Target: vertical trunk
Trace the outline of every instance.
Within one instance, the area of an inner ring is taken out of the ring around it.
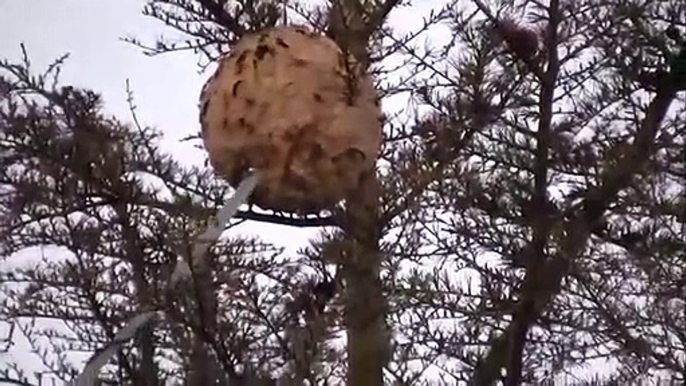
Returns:
[[[540,119],[536,136],[537,142],[537,147],[535,151],[534,176],[534,190],[532,200],[532,207],[537,209],[531,211],[531,222],[533,233],[531,255],[527,257],[525,262],[526,274],[523,285],[522,297],[530,296],[542,290],[540,285],[544,280],[540,278],[548,274],[545,269],[548,258],[546,249],[550,226],[549,200],[547,196],[548,182],[548,164],[551,128],[553,115],[554,95],[559,69],[557,49],[557,30],[559,22],[559,0],[551,0],[549,7],[549,20],[546,41],[548,67],[542,80],[540,102]],[[525,348],[529,331],[538,317],[530,308],[519,308],[513,315],[513,331],[507,352],[508,359],[506,364],[507,374],[505,382],[506,386],[515,386],[521,384]]]
[[[138,301],[138,305],[140,312],[150,311],[153,307],[153,299],[145,273],[146,268],[145,259],[135,225],[129,213],[125,203],[127,200],[123,199],[121,204],[115,208],[122,226],[122,236],[126,257],[132,265],[134,284],[136,288]],[[153,332],[154,326],[148,325],[141,330],[138,335],[137,344],[140,351],[141,359],[138,369],[134,369],[136,376],[135,384],[143,386],[156,386],[160,384],[154,359],[155,348]]]
[[[368,386],[383,385],[383,370],[388,361],[389,349],[388,335],[385,324],[385,301],[379,276],[382,257],[380,250],[381,227],[379,215],[380,185],[374,173],[370,173],[361,184],[360,191],[348,198],[344,226],[349,252],[345,259],[342,272],[345,283],[345,321],[347,328],[347,337],[348,385],[353,386],[363,385]],[[365,70],[369,65],[369,54],[367,48],[369,36],[369,27],[365,22],[362,14],[366,12],[360,0],[333,0],[329,15],[329,34],[345,52],[352,54]]]
[[[220,370],[213,356],[209,354],[210,346],[208,340],[218,338],[217,331],[217,306],[213,282],[212,268],[207,260],[209,256],[193,256],[193,291],[192,295],[197,306],[197,318],[193,314],[193,323],[199,323],[198,329],[194,329],[192,341],[191,360],[192,371],[189,375],[189,385],[215,385],[218,379],[223,379],[223,375],[216,372]]]
[[[190,355],[190,367],[187,379],[187,386],[198,385],[213,385],[215,381],[210,378],[211,373],[210,358],[205,347],[202,337],[198,334],[194,334]]]
[[[149,324],[140,330],[140,337],[138,342],[141,353],[142,362],[140,368],[140,378],[142,381],[139,385],[150,386],[156,386],[160,384],[154,359],[154,353],[155,349],[153,332],[154,328],[154,324]]]
[[[360,195],[348,201],[348,210],[345,226],[345,231],[351,249],[344,263],[343,276],[345,283],[345,320],[347,327],[348,385],[383,385],[383,369],[388,359],[388,335],[385,326],[384,313],[385,305],[379,273],[382,257],[379,249],[380,229],[378,210],[379,188],[377,179],[372,174],[364,184],[364,188]]]

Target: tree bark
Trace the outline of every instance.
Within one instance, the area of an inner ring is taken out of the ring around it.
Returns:
[[[380,185],[373,170],[361,183],[359,191],[350,195],[346,201],[347,208],[343,223],[348,249],[344,259],[342,276],[345,283],[344,303],[345,307],[345,321],[347,328],[347,351],[348,371],[347,384],[351,386],[363,385],[368,386],[383,385],[383,371],[389,359],[390,353],[389,342],[390,334],[385,323],[386,304],[380,278],[380,268],[382,260],[380,245],[382,226],[380,215]],[[370,64],[368,48],[369,39],[373,32],[381,26],[388,14],[400,1],[388,0],[372,8],[366,3],[356,0],[332,0],[329,12],[329,34],[343,51],[353,56],[362,69],[367,70]]]
[[[379,218],[379,186],[375,175],[371,175],[364,183],[364,188],[356,198],[348,200],[348,210],[344,225],[349,247],[349,252],[343,262],[343,277],[345,281],[345,320],[347,327],[348,385],[383,385],[383,371],[389,356],[388,340],[389,334],[385,325],[385,301],[379,274],[382,257],[379,244],[381,229]]]
[[[217,315],[217,304],[213,278],[213,270],[207,254],[205,256],[192,256],[192,291],[191,295],[194,301],[197,316],[190,316],[197,325],[193,332],[191,354],[191,363],[192,369],[188,377],[189,385],[215,385],[219,381],[224,379],[224,375],[219,373],[221,369],[214,356],[210,355],[212,340],[221,339],[218,334]],[[231,371],[230,378],[235,378],[236,374]],[[230,365],[225,362],[225,366]]]
[[[139,312],[147,312],[154,308],[152,294],[146,276],[146,262],[137,231],[125,203],[131,201],[122,186],[121,191],[121,203],[114,206],[122,227],[122,241],[127,258],[132,267],[134,284],[136,288]],[[133,369],[136,379],[135,384],[143,386],[156,386],[160,384],[155,359],[154,327],[148,325],[139,332],[137,342],[141,357],[138,369]]]

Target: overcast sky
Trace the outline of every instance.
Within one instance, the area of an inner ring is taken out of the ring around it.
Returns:
[[[156,20],[142,15],[141,10],[143,4],[142,0],[105,0],[89,1],[67,0],[56,1],[52,0],[0,0],[0,57],[19,59],[21,42],[25,43],[36,70],[45,68],[52,60],[66,53],[71,57],[63,68],[62,82],[94,89],[103,94],[107,111],[121,118],[129,119],[125,88],[126,78],[130,79],[139,109],[138,115],[144,123],[158,127],[165,132],[165,146],[171,150],[187,150],[191,146],[177,143],[179,139],[197,130],[197,102],[199,91],[207,74],[199,75],[194,55],[180,53],[154,57],[145,56],[138,48],[119,39],[130,35],[152,42],[157,35],[170,31]]]

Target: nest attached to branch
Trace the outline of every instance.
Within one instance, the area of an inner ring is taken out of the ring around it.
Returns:
[[[303,214],[313,213],[328,209],[358,190],[361,178],[373,172],[381,144],[382,116],[377,95],[371,78],[329,38],[301,27],[280,26],[243,37],[228,56],[222,59],[215,73],[206,84],[200,97],[202,134],[212,167],[234,187],[254,168],[261,173],[260,181],[251,198],[251,202],[265,209]]]

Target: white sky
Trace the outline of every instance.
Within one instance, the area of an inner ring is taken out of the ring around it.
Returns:
[[[152,39],[163,31],[161,23],[141,15],[142,0],[59,1],[41,0],[22,1],[14,0],[0,0],[0,57],[19,59],[19,44],[24,41],[37,70],[42,69],[54,59],[67,52],[72,56],[63,68],[63,82],[91,88],[103,94],[107,111],[119,117],[129,118],[125,89],[125,80],[130,78],[139,107],[139,115],[143,122],[161,127],[168,138],[166,145],[175,150],[186,150],[187,145],[175,145],[176,140],[197,130],[197,97],[205,76],[198,75],[195,58],[189,54],[179,54],[152,58],[143,55],[139,49],[118,39],[131,34],[138,36],[147,41]]]

